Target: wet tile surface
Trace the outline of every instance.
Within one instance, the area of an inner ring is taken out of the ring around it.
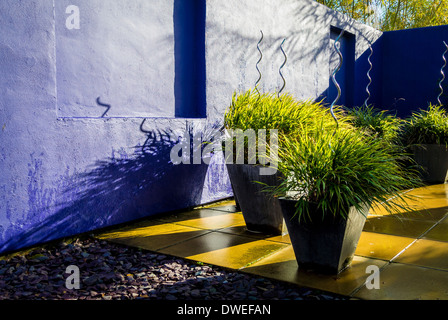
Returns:
[[[434,222],[423,220],[416,220],[393,216],[370,216],[367,220],[364,227],[363,231],[385,234],[416,238],[421,236],[434,225]]]
[[[220,213],[217,215],[200,217],[181,221],[174,222],[177,224],[203,229],[211,230],[224,228],[232,226],[242,222],[243,220],[242,214],[236,213],[227,213],[216,211]]]
[[[358,255],[372,258],[385,260],[389,260],[393,258],[413,242],[415,239],[406,237],[396,236],[391,235],[381,234],[370,232],[363,232],[359,241],[355,254]]]
[[[271,241],[263,240],[220,232],[213,232],[161,250],[160,252],[189,259],[217,265],[234,269],[239,269],[264,257],[288,245]]]
[[[368,289],[364,286],[353,296],[357,298],[373,300],[448,300],[448,272],[434,269],[397,263],[392,263],[380,271],[380,285],[379,289]]]
[[[448,217],[446,217],[443,219],[422,238],[433,240],[443,241],[448,242]]]
[[[126,245],[133,246],[148,250],[156,251],[164,247],[172,245],[209,233],[209,231],[173,224],[156,224],[156,225],[132,228],[132,227],[120,229],[113,232],[105,233],[97,237],[100,239],[107,240]]]
[[[290,239],[288,234],[280,235],[268,235],[261,233],[249,231],[247,230],[245,225],[243,221],[242,223],[231,227],[225,228],[218,230],[221,232],[235,234],[249,237],[253,238],[279,242],[286,243],[290,244]]]
[[[448,271],[448,243],[423,239],[418,240],[411,246],[400,255],[394,261],[402,263],[411,264],[428,267],[444,270]]]
[[[399,212],[405,215],[413,214],[415,219],[416,216],[422,216],[423,211],[427,210],[442,209],[448,207],[448,184],[441,184],[439,185],[434,185],[415,189],[405,193],[411,198],[406,200],[406,204],[411,207],[415,213]],[[390,215],[381,205],[370,210],[370,213],[376,215]]]
[[[355,256],[350,267],[342,272],[338,275],[327,275],[301,270],[296,262],[292,246],[288,246],[274,254],[242,270],[244,272],[255,274],[274,279],[294,283],[301,286],[311,287],[344,295],[348,295],[360,286],[364,284],[368,276],[365,269],[370,265],[374,265],[381,267],[388,262],[385,261]]]
[[[409,191],[414,198],[408,201],[413,207],[413,211],[399,214],[391,214],[381,208],[371,209],[353,259],[351,266],[338,275],[325,275],[303,270],[297,264],[288,234],[280,235],[268,235],[246,231],[243,215],[238,211],[234,201],[225,201],[184,212],[151,218],[103,233],[99,238],[145,249],[237,270],[243,272],[292,283],[297,285],[364,299],[448,299],[448,185],[435,185]],[[370,266],[376,266],[380,271],[380,289],[367,289],[365,284],[371,274],[367,271]]]

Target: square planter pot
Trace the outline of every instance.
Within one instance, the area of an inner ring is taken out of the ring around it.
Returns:
[[[253,181],[259,181],[271,185],[278,185],[280,176],[278,172],[273,175],[260,175],[260,166],[245,164],[226,164],[235,197],[243,215],[246,225],[248,231],[253,232],[277,235],[286,233],[287,232],[280,206],[279,200],[271,196],[269,193],[263,192],[263,186]]]
[[[438,184],[447,182],[448,162],[448,150],[445,145],[433,144],[421,144],[423,145],[413,146],[411,148],[413,155],[414,160],[418,165],[422,167],[421,177],[423,181],[429,183],[433,183]]]
[[[319,273],[330,274],[337,274],[349,266],[352,260],[368,214],[369,206],[363,206],[361,213],[351,206],[347,220],[339,216],[334,217],[326,215],[324,219],[316,218],[314,222],[299,222],[298,218],[294,217],[296,201],[284,198],[279,198],[280,203],[298,265],[302,269],[315,271]],[[322,217],[322,212],[316,212],[316,217]]]

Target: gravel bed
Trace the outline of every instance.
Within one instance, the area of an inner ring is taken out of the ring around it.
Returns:
[[[136,248],[123,246],[94,238],[76,239],[61,241],[13,255],[0,257],[0,300],[125,300],[136,299],[167,300],[320,300],[344,300],[349,298],[315,290],[310,289],[226,269],[159,254]],[[66,273],[67,267],[73,265],[79,268],[80,289],[68,289],[66,284],[72,277],[72,273]]]

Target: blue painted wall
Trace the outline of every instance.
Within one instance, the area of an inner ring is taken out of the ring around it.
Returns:
[[[396,110],[398,115],[402,117],[409,116],[415,110],[427,107],[429,103],[438,104],[437,97],[440,93],[439,82],[442,77],[440,70],[443,64],[442,54],[446,49],[442,41],[448,41],[448,26],[439,26],[397,31],[385,32],[379,41],[381,62],[376,68],[380,68],[381,75],[379,83],[381,90],[380,95],[375,95],[375,105],[380,108],[391,110]],[[445,93],[441,100],[443,105],[448,103],[448,81],[444,81],[443,85]],[[447,75],[448,69],[444,70]]]
[[[100,0],[60,1],[37,0],[24,2],[4,1],[0,2],[0,79],[0,172],[0,251],[7,251],[163,212],[185,208],[232,196],[225,166],[213,161],[209,164],[174,166],[170,160],[170,150],[188,130],[191,135],[213,126],[216,119],[205,119],[204,43],[205,31],[204,2],[155,0],[133,1],[104,1]],[[72,4],[78,5],[80,12],[80,29],[68,29],[66,8]],[[183,18],[195,11],[194,21]]]
[[[354,36],[355,84],[368,43],[376,41],[382,34],[310,0],[283,0],[281,6],[270,0],[244,1],[200,0],[56,0],[1,0],[0,8],[0,253],[169,211],[189,207],[232,196],[226,169],[219,154],[213,156],[210,164],[172,165],[169,157],[171,149],[181,138],[211,131],[222,122],[223,114],[235,90],[245,90],[253,87],[258,75],[254,66],[259,57],[256,47],[262,29],[264,33],[261,91],[277,90],[283,85],[277,70],[284,60],[278,48],[284,37],[288,62],[282,71],[287,81],[285,89],[299,98],[315,99],[327,92],[329,86],[331,46],[330,27],[345,28]],[[80,8],[80,29],[67,29],[66,23],[71,14],[65,11],[70,4]]]
[[[206,0],[175,0],[173,17],[174,23],[176,72],[175,73],[175,95],[176,99],[175,116],[179,117],[202,118],[206,117],[206,94],[205,81],[206,77],[205,60],[205,32],[206,10]]]

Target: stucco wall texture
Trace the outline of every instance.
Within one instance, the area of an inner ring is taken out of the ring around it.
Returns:
[[[209,131],[222,123],[224,111],[229,104],[234,91],[252,88],[258,76],[255,66],[259,56],[256,46],[263,30],[264,40],[260,46],[264,56],[259,65],[262,75],[260,91],[278,90],[283,84],[278,71],[284,59],[279,47],[285,37],[284,47],[288,60],[282,71],[286,80],[285,90],[299,98],[312,99],[325,96],[330,84],[332,50],[329,27],[343,28],[354,36],[354,57],[352,74],[355,92],[364,92],[368,67],[366,60],[368,44],[377,41],[381,33],[308,0],[283,0],[281,6],[277,1],[261,0],[254,1],[188,0],[1,0],[0,8],[0,253],[165,212],[194,206],[229,197],[232,193],[225,166],[219,154],[214,155],[210,164],[173,165],[170,161],[170,151],[187,129],[192,134]],[[79,28],[67,28],[67,19],[72,19],[73,11],[66,11],[71,4],[79,9]],[[360,105],[366,97],[359,93],[354,102]]]

